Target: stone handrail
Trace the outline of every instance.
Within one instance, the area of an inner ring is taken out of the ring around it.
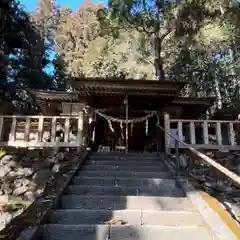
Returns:
[[[169,136],[174,139],[177,144],[174,146],[179,146],[179,144],[183,145],[185,148],[189,150],[194,154],[199,157],[206,163],[210,165],[226,176],[236,184],[239,186],[240,186],[240,177],[236,174],[232,172],[218,163],[214,160],[206,155],[200,152],[188,144],[182,141],[173,135],[168,131],[167,131],[162,127],[159,125],[157,126]],[[179,150],[177,149],[176,149],[177,151]]]
[[[79,147],[83,144],[83,114],[81,111],[78,116],[19,116],[15,115],[11,116],[7,115],[0,115],[0,147],[9,147],[7,146],[17,147]],[[70,141],[70,132],[71,126],[75,126],[77,134],[76,135],[76,141]],[[63,139],[60,141],[57,140],[57,126],[61,127],[63,135]],[[49,133],[49,138],[48,141],[42,138],[45,133]]]

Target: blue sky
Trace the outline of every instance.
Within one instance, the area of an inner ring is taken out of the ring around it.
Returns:
[[[57,4],[64,6],[66,6],[66,5],[72,8],[73,9],[75,9],[79,7],[84,1],[85,0],[56,0]],[[24,8],[28,11],[34,11],[36,6],[38,2],[38,0],[20,0],[20,3],[26,7]],[[103,1],[98,1],[101,2],[108,2],[105,0],[101,0]],[[92,1],[95,2],[95,0]]]

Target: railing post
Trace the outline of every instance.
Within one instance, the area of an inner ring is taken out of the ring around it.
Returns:
[[[203,135],[204,143],[205,145],[209,144],[208,128],[208,123],[209,122],[205,121],[203,123]]]
[[[170,133],[170,118],[168,113],[164,113],[164,128],[166,132],[165,133],[165,150],[166,154],[170,154],[170,136],[166,133]]]
[[[68,143],[69,142],[69,138],[70,124],[70,117],[66,117],[65,121],[64,136],[64,143]]]
[[[39,118],[38,125],[38,134],[37,141],[38,143],[42,142],[43,134],[43,129],[44,119],[41,115]]]
[[[178,137],[180,141],[183,141],[183,129],[182,122],[180,121],[178,121]]]
[[[232,122],[230,122],[229,125],[229,141],[231,146],[234,146],[235,144],[235,134],[234,127]]]
[[[176,163],[176,173],[178,177],[179,175],[180,168],[179,157],[179,143],[176,139],[175,141],[175,149]]]
[[[196,144],[195,129],[195,124],[192,120],[190,123],[190,140],[191,144],[194,144],[192,145]]]
[[[10,136],[10,141],[15,141],[16,135],[16,127],[17,121],[15,116],[13,117],[12,118],[12,122]]]
[[[29,136],[30,128],[31,120],[28,116],[26,119],[25,125],[24,140],[26,142],[28,142],[29,138]]]
[[[222,145],[222,138],[221,123],[220,122],[216,122],[216,131],[217,141],[218,145]]]
[[[52,120],[51,135],[51,142],[55,142],[56,138],[56,128],[57,118],[55,117],[53,117]]]

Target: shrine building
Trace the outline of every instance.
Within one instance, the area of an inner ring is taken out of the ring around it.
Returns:
[[[180,119],[199,119],[213,103],[214,98],[202,98],[180,97],[181,91],[187,83],[182,82],[147,80],[140,80],[112,78],[105,79],[97,78],[80,78],[72,80],[72,85],[73,91],[47,91],[31,90],[35,97],[43,115],[49,116],[76,115],[82,114],[84,129],[83,133],[85,146],[91,144],[96,150],[101,146],[107,146],[113,151],[117,148],[126,148],[130,151],[146,151],[155,147],[164,148],[164,134],[156,136],[156,124],[164,125],[163,118],[164,113],[168,113],[171,118]]]

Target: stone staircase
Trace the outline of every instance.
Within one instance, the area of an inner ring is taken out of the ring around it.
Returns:
[[[164,239],[203,240],[214,239],[200,215],[175,181],[167,167],[155,153],[140,154],[100,153],[93,153],[91,156],[77,172],[71,183],[62,197],[58,209],[53,209],[48,220],[45,225],[41,226],[41,233],[38,239],[51,240],[68,240],[72,239],[91,240],[118,240],[122,239],[127,240],[159,240]]]

